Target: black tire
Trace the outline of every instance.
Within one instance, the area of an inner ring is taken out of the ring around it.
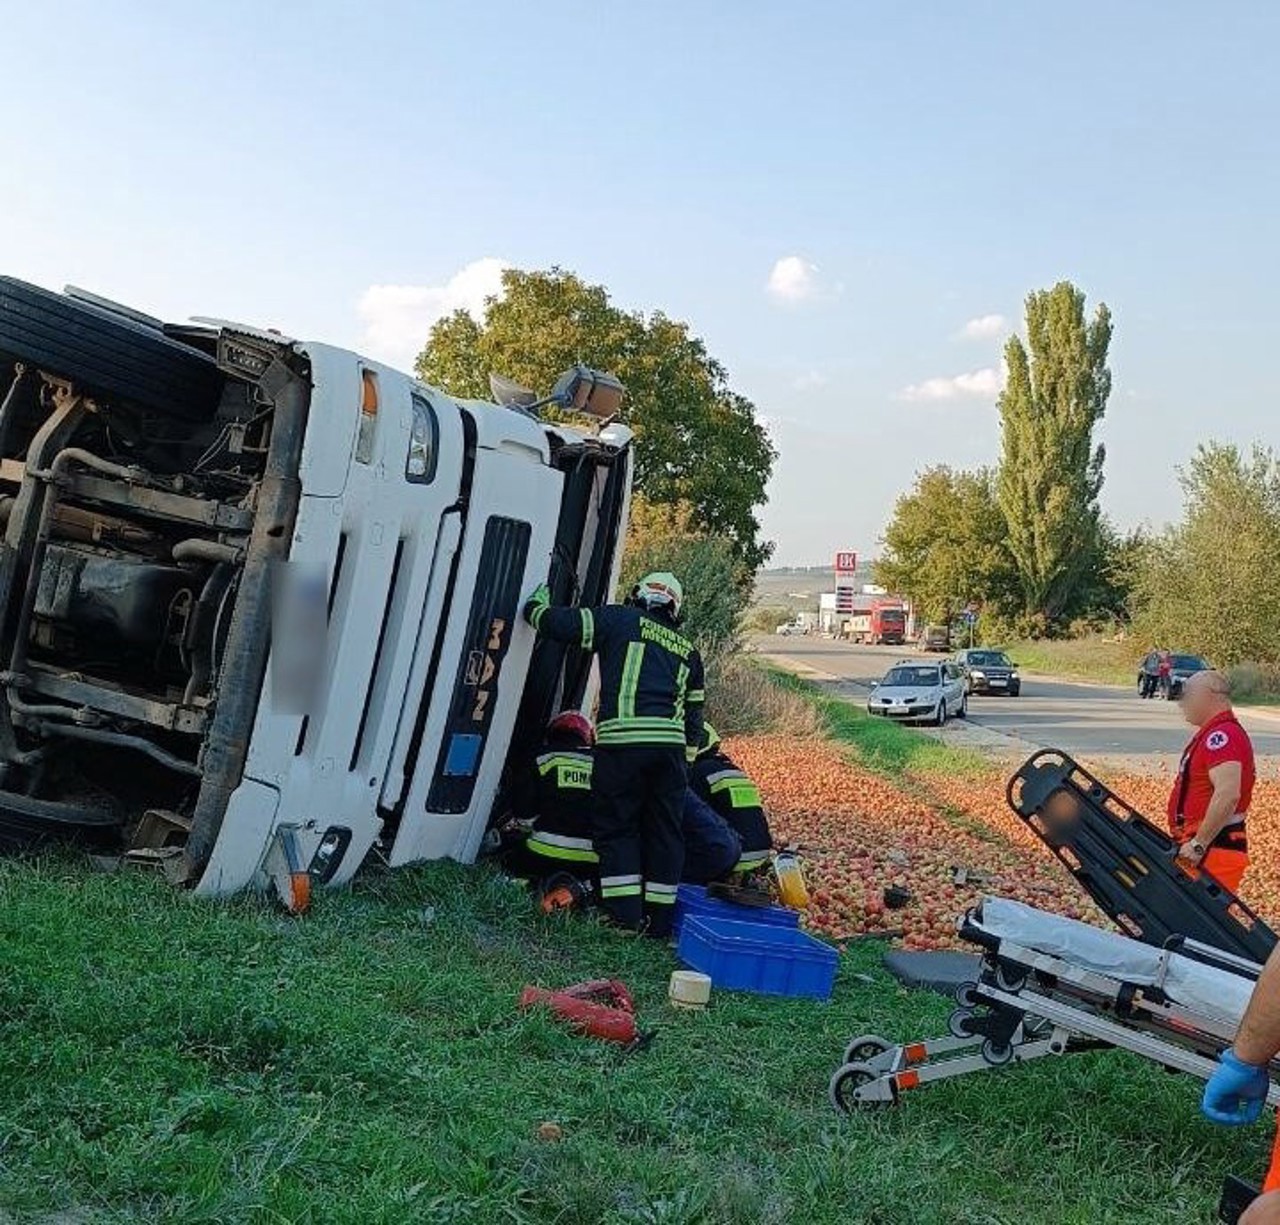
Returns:
[[[1015,698],[1019,697],[1021,692],[1019,685],[1018,687],[1014,687],[1009,690],[1009,696]]]
[[[963,720],[967,719],[967,705],[968,695],[962,695],[960,707],[957,712],[957,718]]]
[[[931,722],[934,727],[941,728],[945,726],[947,719],[946,701],[945,698],[940,698],[939,704],[932,717]]]
[[[223,378],[212,358],[151,328],[87,303],[10,278],[0,277],[0,358],[5,366],[16,360],[70,380],[94,396],[139,407],[181,421],[202,422],[212,417],[221,397]]]

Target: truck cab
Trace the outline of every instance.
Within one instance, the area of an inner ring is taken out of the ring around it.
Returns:
[[[358,354],[220,320],[171,325],[78,292],[61,295],[0,278],[0,523],[0,843],[25,844],[64,834],[162,869],[207,897],[275,883],[288,892],[347,881],[376,845],[392,865],[445,856],[469,862],[482,842],[508,762],[530,751],[550,713],[590,702],[591,662],[578,651],[537,642],[519,614],[524,596],[544,580],[562,603],[606,601],[616,580],[631,484],[631,433],[617,422],[586,430],[543,421],[526,408],[459,399]],[[582,370],[565,384],[579,407],[591,397],[592,372]]]

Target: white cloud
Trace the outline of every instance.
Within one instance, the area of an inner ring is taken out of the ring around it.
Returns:
[[[798,375],[792,382],[794,389],[800,391],[811,391],[827,386],[830,380],[827,375],[815,370],[809,370]]]
[[[965,323],[959,334],[962,339],[986,339],[997,335],[1006,329],[1007,322],[1003,314],[993,313],[973,318]]]
[[[363,328],[360,350],[408,372],[424,344],[431,327],[439,319],[461,308],[479,319],[487,297],[501,294],[501,272],[511,265],[495,257],[484,257],[465,265],[443,285],[429,286],[394,284],[372,285],[363,292],[356,306]]]
[[[767,291],[772,297],[785,304],[795,304],[814,298],[819,291],[818,267],[797,254],[780,258],[775,263],[768,278]]]
[[[965,397],[994,398],[1001,390],[1004,380],[1003,371],[994,367],[988,367],[949,377],[933,377],[907,387],[900,393],[899,399],[914,402],[942,401]]]

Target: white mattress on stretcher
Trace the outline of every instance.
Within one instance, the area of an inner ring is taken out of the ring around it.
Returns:
[[[1243,1015],[1254,985],[1251,979],[1217,967],[1206,965],[1183,955],[1165,952],[1117,933],[1108,932],[1079,921],[1055,915],[1009,899],[989,897],[982,902],[980,928],[990,934],[1119,981],[1141,987],[1157,985],[1183,1008],[1237,1024]]]

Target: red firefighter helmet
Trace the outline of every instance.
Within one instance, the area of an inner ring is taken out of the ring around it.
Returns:
[[[578,711],[566,711],[555,716],[549,723],[547,729],[548,735],[570,738],[585,746],[593,746],[595,738],[595,730],[592,721]]]

